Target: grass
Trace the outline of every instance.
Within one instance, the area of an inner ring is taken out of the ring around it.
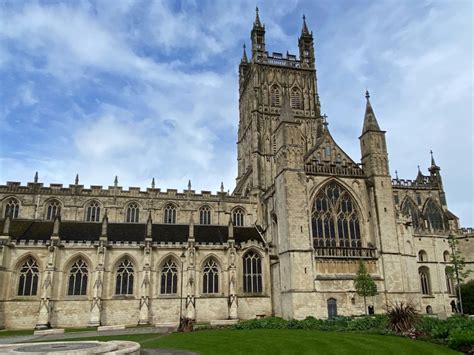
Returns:
[[[21,336],[30,335],[33,335],[33,330],[29,329],[24,329],[26,330],[0,330],[0,337]]]
[[[427,342],[392,336],[385,336],[359,333],[327,332],[304,330],[268,330],[222,330],[200,331],[189,333],[176,333],[166,336],[161,336],[157,334],[144,334],[83,338],[79,340],[129,340],[139,342],[143,348],[156,348],[188,350],[197,352],[203,355],[210,354],[222,354],[226,355],[239,354],[353,354],[423,354],[437,355],[442,354],[460,354],[445,347]]]

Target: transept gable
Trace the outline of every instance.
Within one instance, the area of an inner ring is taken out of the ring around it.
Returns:
[[[340,175],[363,176],[363,171],[357,163],[350,158],[348,154],[343,151],[334,140],[327,127],[327,123],[323,123],[323,127],[313,147],[304,155],[305,167],[306,172],[311,173],[318,173]]]

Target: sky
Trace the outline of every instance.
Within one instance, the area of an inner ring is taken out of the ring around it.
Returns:
[[[30,182],[37,170],[40,182],[72,184],[77,172],[81,184],[110,186],[117,174],[120,186],[148,188],[154,176],[157,187],[185,189],[190,179],[194,190],[218,191],[223,181],[225,190],[234,190],[236,174],[236,141],[238,121],[238,67],[244,42],[249,48],[251,27],[255,17],[256,1],[159,1],[123,0],[25,1],[1,0],[0,5],[0,185],[10,181]],[[323,112],[327,115],[331,133],[340,146],[356,161],[360,161],[359,137],[362,128],[366,88],[371,92],[371,102],[381,128],[386,131],[391,175],[407,179],[415,179],[418,165],[426,175],[432,149],[442,173],[449,209],[459,217],[462,225],[474,227],[473,102],[473,8],[471,0],[372,0],[259,0],[260,17],[266,28],[266,46],[269,52],[296,53],[303,13],[314,35],[319,93]]]

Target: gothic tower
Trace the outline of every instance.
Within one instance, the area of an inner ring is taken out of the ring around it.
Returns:
[[[316,139],[317,124],[320,116],[320,109],[317,84],[313,38],[304,19],[300,37],[298,42],[299,48],[299,58],[287,52],[286,55],[274,52],[270,55],[266,49],[265,42],[265,27],[261,22],[257,7],[257,11],[251,34],[251,59],[247,59],[245,45],[239,69],[239,112],[240,116],[238,134],[238,174],[234,193],[245,195],[258,195],[264,192],[273,184],[276,173],[275,159],[276,149],[276,142],[275,133],[282,106],[282,99],[284,92],[288,93],[292,113],[299,124],[302,135],[302,145],[304,152],[308,151],[313,145]]]

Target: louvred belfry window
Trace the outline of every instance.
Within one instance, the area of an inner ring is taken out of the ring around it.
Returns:
[[[330,182],[323,187],[315,197],[312,213],[312,223],[313,243],[314,247],[362,247],[360,225],[360,218],[355,203],[347,190],[335,182]]]
[[[278,86],[277,85],[273,85],[270,90],[270,102],[271,106],[277,107],[275,106],[280,106],[280,91]]]

